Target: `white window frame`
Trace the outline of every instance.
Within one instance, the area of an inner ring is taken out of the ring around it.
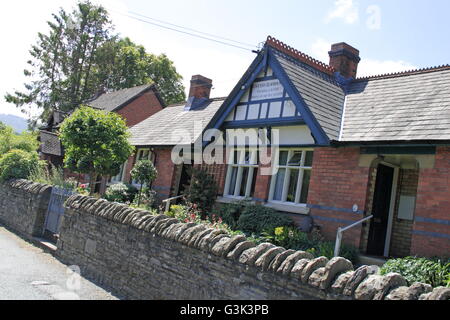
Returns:
[[[307,203],[300,203],[300,199],[302,190],[303,177],[306,170],[312,171],[312,166],[305,166],[305,156],[307,151],[311,151],[314,152],[314,149],[308,148],[279,148],[276,153],[275,160],[274,162],[277,169],[277,173],[272,175],[270,186],[268,202],[270,203],[294,206],[306,207]],[[290,176],[291,170],[299,170],[297,181],[296,192],[294,202],[288,201],[287,200],[288,191],[290,182]],[[277,178],[277,174],[279,169],[286,169],[284,177],[282,195],[280,200],[274,200],[276,182]],[[302,152],[300,166],[293,166],[288,164],[294,152]],[[288,151],[288,157],[287,155],[286,165],[279,165],[279,159],[281,151]]]
[[[225,185],[224,192],[224,197],[238,199],[246,199],[251,198],[251,192],[253,180],[254,171],[258,169],[257,156],[258,150],[255,148],[233,148],[230,153],[229,162],[227,172]],[[239,195],[243,178],[243,172],[244,168],[249,168],[245,190],[245,196],[241,196]],[[233,194],[229,194],[231,183],[233,168],[237,168],[238,170],[236,178],[236,183]],[[245,163],[245,153],[246,151],[250,152],[250,158],[249,163]],[[237,151],[240,159],[239,158],[235,165],[235,151]]]

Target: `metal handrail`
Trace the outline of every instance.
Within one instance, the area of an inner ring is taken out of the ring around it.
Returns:
[[[181,196],[172,197],[161,201],[166,203],[165,210],[164,212],[168,212],[170,209],[170,204],[172,200],[175,200],[183,197],[183,195],[179,195]]]
[[[348,226],[343,228],[339,227],[337,233],[335,245],[334,255],[335,257],[339,256],[340,248],[341,247],[342,235],[343,232],[348,230],[374,217],[371,215],[369,216],[364,218]]]

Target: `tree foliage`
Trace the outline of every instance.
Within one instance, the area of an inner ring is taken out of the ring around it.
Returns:
[[[121,40],[114,32],[114,28],[104,7],[92,4],[88,1],[80,1],[72,12],[68,13],[62,7],[57,13],[52,15],[52,20],[47,22],[50,30],[47,34],[38,33],[37,43],[30,49],[31,58],[28,62],[29,68],[23,73],[32,80],[25,85],[25,90],[6,94],[5,98],[7,102],[13,103],[24,111],[23,107],[34,104],[42,110],[40,117],[44,121],[53,110],[71,111],[90,98],[101,89],[111,91],[154,82],[166,103],[171,103],[184,100],[184,89],[181,83],[181,77],[177,72],[172,62],[164,55],[157,56],[146,52],[143,46],[137,45],[127,38]]]
[[[91,182],[98,174],[105,175],[116,175],[120,172],[120,167],[128,158],[132,153],[134,148],[128,142],[129,134],[125,122],[118,114],[94,109],[87,106],[81,106],[69,117],[62,123],[60,131],[60,138],[65,150],[64,163],[66,167],[75,172],[90,174]],[[90,188],[92,193],[94,188]]]
[[[4,154],[0,158],[0,183],[12,179],[27,179],[33,171],[37,169],[40,164],[38,156],[36,152],[27,152],[23,150],[14,149]]]
[[[38,148],[39,144],[37,138],[37,134],[33,132],[24,132],[20,134],[16,134],[13,128],[4,124],[0,122],[0,155],[6,154],[8,152],[14,149],[19,149],[28,152],[36,152]]]
[[[141,196],[143,185],[150,186],[152,182],[156,179],[157,175],[157,171],[153,164],[150,160],[140,160],[136,162],[136,163],[130,173],[133,180],[134,180],[141,184],[141,186],[139,190],[139,194],[138,205],[140,204]]]

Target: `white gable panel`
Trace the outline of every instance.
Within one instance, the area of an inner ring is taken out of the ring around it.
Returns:
[[[247,106],[245,105],[241,106],[237,106],[235,110],[236,115],[235,116],[235,120],[245,120],[247,110]]]
[[[285,101],[282,117],[294,117],[296,113],[296,108],[294,104],[291,100],[287,100],[289,101]]]
[[[258,119],[259,110],[260,108],[260,104],[253,104],[249,105],[248,117],[246,118],[249,120],[253,120]]]
[[[281,109],[282,103],[281,101],[277,102],[274,102],[270,103],[268,118],[279,118],[281,113]]]
[[[277,127],[273,127],[272,130],[278,130],[279,136],[279,145],[310,145],[315,144],[314,140],[312,137],[310,129],[305,124],[300,126]],[[276,140],[271,142],[276,144]],[[273,139],[276,135],[272,134]]]

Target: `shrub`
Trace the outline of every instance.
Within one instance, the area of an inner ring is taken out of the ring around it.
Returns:
[[[237,228],[237,223],[244,207],[244,206],[248,204],[246,201],[240,201],[238,202],[228,203],[222,204],[218,207],[216,211],[218,217],[222,218],[223,222],[227,224],[231,229],[236,230]]]
[[[185,194],[187,202],[191,203],[196,204],[197,208],[202,214],[202,218],[206,218],[207,214],[211,209],[215,202],[216,197],[218,188],[213,176],[209,174],[205,171],[200,169],[192,169],[192,176],[191,180],[190,185]]]
[[[171,205],[169,211],[165,213],[167,216],[178,219],[181,222],[185,222],[190,216],[189,207],[184,205]]]
[[[29,177],[30,180],[35,182],[52,185],[66,189],[73,190],[77,190],[77,181],[73,178],[65,179],[63,169],[62,167],[57,167],[51,164],[50,163],[50,167],[45,166],[39,166],[32,171]]]
[[[138,191],[136,188],[131,185],[129,185],[122,183],[118,183],[112,185],[107,188],[105,194],[104,198],[109,201],[124,203],[132,203]]]
[[[16,149],[8,152],[0,157],[0,183],[12,179],[28,179],[32,172],[42,165],[38,158],[37,153],[33,152],[28,152],[21,150]]]
[[[146,187],[142,189],[140,196],[135,196],[133,201],[133,205],[137,207],[143,208],[147,210],[156,209],[158,199],[156,191],[152,190]]]
[[[448,285],[448,280],[450,276],[450,263],[437,259],[430,259],[415,257],[405,257],[407,258],[392,259],[387,261],[379,271],[383,275],[392,272],[400,273],[405,279],[409,286],[415,282],[427,283],[435,287]]]
[[[255,233],[259,234],[267,230],[272,230],[276,228],[276,227],[291,226],[293,225],[293,221],[288,217],[279,213],[273,209],[260,205],[248,204],[244,206],[237,222],[237,229],[249,233]]]
[[[314,246],[314,242],[309,239],[308,234],[301,231],[292,225],[291,227],[277,227],[271,230],[266,230],[263,234],[267,240],[279,246],[283,247],[287,249],[302,250],[306,250]]]

